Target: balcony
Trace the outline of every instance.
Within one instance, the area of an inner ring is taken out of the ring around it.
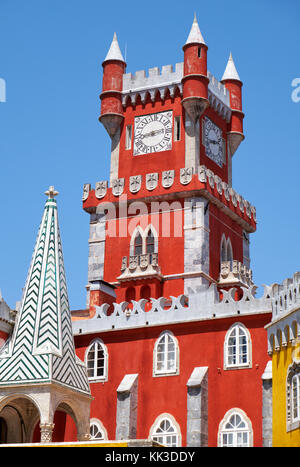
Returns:
[[[233,287],[231,286],[239,286],[250,287],[253,285],[252,278],[252,270],[248,268],[242,263],[236,260],[230,261],[221,261],[221,269],[219,278],[218,283],[220,285]]]
[[[156,277],[157,278],[162,280],[162,276],[160,272],[160,268],[158,264],[158,253],[147,253],[145,254],[129,256],[129,258],[126,256],[122,258],[121,274],[118,278],[119,281],[124,281]]]

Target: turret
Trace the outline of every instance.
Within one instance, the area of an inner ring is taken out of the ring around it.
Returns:
[[[118,44],[116,33],[114,33],[113,40],[104,62],[102,63],[103,69],[103,76],[102,91],[100,96],[101,102],[101,113],[99,120],[104,126],[111,138],[115,135],[123,120],[122,93],[123,75],[125,71],[126,65]]]
[[[207,76],[207,46],[200,31],[198,23],[195,15],[192,27],[186,43],[183,47],[184,55],[184,69],[182,81],[183,89],[183,96],[182,103],[187,113],[194,122],[203,114],[209,104],[208,99],[208,85],[209,79]]]
[[[237,149],[239,145],[244,138],[243,129],[243,122],[244,114],[242,111],[242,83],[236,69],[231,52],[229,58],[224,74],[221,81],[225,86],[228,90],[230,95],[230,103],[232,114],[230,124],[230,129],[228,133],[228,138],[231,155],[233,155]]]

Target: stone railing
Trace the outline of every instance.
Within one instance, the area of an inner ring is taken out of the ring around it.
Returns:
[[[223,286],[242,285],[249,287],[253,285],[252,278],[252,270],[242,263],[236,260],[231,261],[225,261],[221,262],[221,267],[219,279],[218,283]]]
[[[144,299],[137,301],[114,303],[112,313],[110,305],[106,304],[96,308],[96,312],[94,318],[72,322],[75,335],[84,334],[122,329],[136,328],[205,320],[226,317],[243,315],[259,313],[271,313],[271,300],[272,288],[265,286],[264,295],[260,298],[255,298],[256,285],[248,288],[242,287],[243,295],[240,300],[236,300],[236,289],[224,290],[221,298],[216,284],[212,284],[208,287],[203,286],[203,290],[187,295],[181,295],[169,298],[161,297],[157,299],[151,298],[149,301]]]
[[[122,258],[121,274],[118,278],[119,281],[146,277],[149,278],[149,276],[157,277],[161,277],[160,269],[158,263],[158,253],[146,253],[148,254],[135,255],[129,256],[129,261],[126,256]]]

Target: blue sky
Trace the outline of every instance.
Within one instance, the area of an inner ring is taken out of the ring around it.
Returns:
[[[186,40],[196,11],[201,31],[208,46],[208,70],[221,80],[230,50],[243,83],[243,99],[245,140],[233,158],[233,188],[257,208],[257,233],[251,235],[251,264],[256,285],[280,282],[300,269],[299,238],[300,227],[299,204],[299,175],[300,171],[299,132],[300,104],[292,101],[292,81],[300,76],[299,35],[300,2],[296,0],[229,0],[169,2],[154,0],[150,2],[135,1],[65,0],[0,0],[0,77],[6,81],[6,103],[0,102],[0,194],[0,287],[4,298],[12,308],[20,298],[27,274],[46,197],[43,192],[52,184],[58,191],[59,217],[71,309],[85,308],[88,252],[89,217],[81,208],[82,184],[108,179],[110,156],[110,139],[99,121],[102,63],[116,30],[122,52],[126,56],[128,73],[183,61],[182,46]]]

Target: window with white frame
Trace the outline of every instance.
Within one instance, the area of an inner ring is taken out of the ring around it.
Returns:
[[[156,420],[151,428],[150,433],[150,438],[155,441],[167,447],[177,447],[181,445],[181,437],[180,428],[174,417],[169,414],[161,414]]]
[[[91,419],[90,424],[90,439],[91,441],[98,440],[106,440],[107,438],[107,432],[103,425],[99,420],[95,419]]]
[[[87,350],[85,360],[87,368],[88,377],[90,381],[96,381],[100,380],[103,381],[107,380],[108,355],[106,347],[103,342],[99,339],[95,339],[91,344]]]
[[[165,375],[178,374],[179,370],[179,351],[177,339],[174,336],[170,331],[164,331],[157,340],[154,349],[154,375]]]
[[[218,447],[251,447],[252,445],[253,434],[252,433],[252,426],[250,421],[246,415],[242,410],[235,408],[228,411],[221,423],[219,427],[218,442]]]
[[[225,338],[224,353],[224,368],[238,368],[249,367],[251,364],[251,343],[250,334],[246,327],[241,323],[234,323],[228,331]]]
[[[294,361],[292,365],[288,368],[287,377],[287,430],[289,431],[300,428],[300,363]]]
[[[298,374],[293,376],[292,381],[292,395],[291,399],[292,405],[292,421],[299,421],[300,419],[300,374]]]

